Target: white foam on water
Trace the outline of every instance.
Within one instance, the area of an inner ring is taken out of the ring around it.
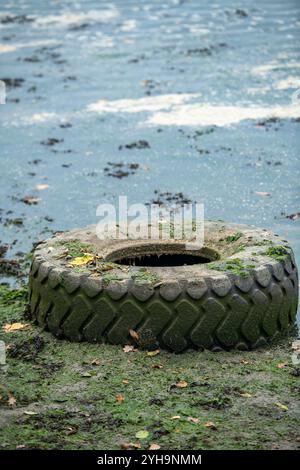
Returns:
[[[209,126],[213,125],[220,126],[228,126],[239,123],[244,120],[253,120],[264,119],[272,117],[283,118],[296,118],[300,116],[300,105],[294,105],[267,107],[253,107],[217,105],[199,104],[191,104],[187,105],[176,106],[169,112],[162,112],[154,113],[144,124],[151,125],[168,126],[172,125],[183,126]]]
[[[171,94],[167,95],[161,95],[146,97],[135,99],[123,99],[110,101],[106,100],[100,100],[87,106],[87,111],[95,112],[100,114],[105,113],[112,113],[125,112],[129,113],[148,112],[153,112],[165,109],[168,109],[175,105],[179,105],[199,96],[199,94]]]
[[[32,41],[24,43],[6,44],[0,44],[0,54],[12,52],[25,48],[29,48],[45,46],[48,45],[59,44],[59,42],[60,41],[48,39],[50,40],[42,40]]]
[[[274,63],[265,64],[251,68],[251,74],[257,76],[266,76],[270,73],[279,70],[289,69],[300,68],[300,63],[298,62],[282,63],[276,62],[272,62]]]
[[[58,15],[50,15],[37,17],[34,24],[35,26],[42,27],[46,26],[53,25],[57,27],[74,26],[81,24],[88,21],[95,22],[108,22],[115,18],[119,15],[119,11],[114,7],[106,10],[91,10],[87,12],[81,13],[69,12],[65,12]]]
[[[24,117],[21,121],[25,124],[31,124],[47,122],[58,119],[59,117],[56,113],[50,112],[52,113],[47,112],[44,112],[40,113],[36,113],[30,116]]]
[[[294,88],[300,88],[300,77],[299,77],[290,76],[285,79],[279,81],[275,84],[275,88],[281,90],[289,89]]]
[[[125,32],[129,32],[135,30],[137,27],[137,21],[133,19],[129,19],[131,20],[127,20],[121,25],[120,30]]]
[[[295,118],[300,116],[300,106],[291,104],[284,106],[245,106],[239,105],[235,106],[223,105],[215,105],[204,103],[188,103],[190,101],[200,97],[200,94],[172,94],[168,95],[162,95],[132,99],[125,99],[109,101],[107,100],[100,100],[87,106],[87,111],[100,114],[109,113],[134,113],[147,112],[152,114],[142,125],[152,125],[169,126],[173,125],[184,126],[206,126],[210,125],[223,126],[227,126],[238,123],[246,119],[252,120],[263,119],[271,117],[286,118]]]

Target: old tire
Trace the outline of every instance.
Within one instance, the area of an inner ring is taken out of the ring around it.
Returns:
[[[286,241],[267,231],[251,226],[205,221],[205,256],[210,257],[208,263],[171,267],[149,267],[145,269],[134,266],[120,266],[111,263],[121,256],[143,256],[150,253],[184,253],[183,241],[173,240],[153,242],[133,240],[99,240],[95,233],[95,226],[60,234],[38,245],[35,251],[30,273],[30,309],[32,317],[42,326],[58,337],[63,337],[73,341],[104,342],[115,344],[127,344],[133,341],[131,330],[138,333],[134,340],[143,348],[152,349],[159,347],[178,352],[190,348],[219,350],[235,348],[245,350],[264,345],[286,332],[295,321],[298,298],[298,281],[297,270],[292,250]],[[70,267],[73,257],[91,251],[99,257],[101,269],[92,266]],[[107,267],[114,268],[106,272]]]

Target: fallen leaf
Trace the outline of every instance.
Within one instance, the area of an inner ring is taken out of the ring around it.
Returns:
[[[91,375],[89,372],[85,372],[81,374],[82,377],[86,377],[87,378],[92,377],[92,373]]]
[[[26,448],[26,445],[22,444],[21,445],[17,445],[16,448],[17,449],[22,449]]]
[[[159,364],[152,364],[151,368],[152,367],[154,369],[162,369],[163,367],[163,365]]]
[[[215,424],[211,421],[207,421],[209,422],[206,422],[204,426],[208,428],[213,430],[217,430],[217,428]]]
[[[41,200],[41,199],[36,197],[30,196],[26,196],[22,198],[21,201],[28,205],[34,205],[38,204]]]
[[[129,382],[128,380],[122,380],[122,383],[126,385],[130,383]]]
[[[116,401],[120,403],[122,403],[125,399],[125,397],[121,394],[117,394],[116,397]]]
[[[126,345],[123,347],[123,351],[126,353],[132,352],[136,352],[137,350],[134,346],[130,345]]]
[[[149,450],[159,450],[161,448],[158,444],[152,443],[149,447],[148,451]]]
[[[135,435],[136,438],[141,439],[145,439],[149,436],[149,432],[146,430],[140,430],[142,431],[138,431]]]
[[[8,405],[12,407],[12,408],[16,406],[16,400],[12,394],[7,388],[5,385],[0,384],[0,388],[5,391],[5,392],[8,397]],[[0,400],[4,399],[3,398],[2,394],[0,397]]]
[[[132,329],[130,329],[129,332],[130,336],[136,341],[140,340],[139,339],[139,334],[137,332]]]
[[[66,429],[66,430],[65,434],[67,435],[71,435],[76,434],[78,430],[77,429],[77,428],[70,426],[69,425]]]
[[[189,385],[188,384],[186,381],[182,380],[179,381],[174,385],[178,388],[185,388]]]
[[[24,324],[17,322],[18,323],[6,324],[3,326],[3,330],[7,333],[14,331],[16,331],[24,329],[31,326],[29,325],[31,324]]]
[[[272,195],[268,192],[260,191],[255,191],[255,195],[256,194],[263,197]]]
[[[153,351],[147,351],[147,356],[152,357],[158,355],[160,353],[160,349],[157,349]]]
[[[277,368],[282,369],[286,367],[288,365],[285,363],[278,363],[277,366]]]
[[[27,410],[23,412],[25,413],[23,414],[31,416],[38,415],[38,413],[33,411]]]
[[[250,364],[250,362],[246,360],[242,359],[240,362],[241,364],[246,365]]]
[[[173,420],[177,420],[181,418],[181,416],[177,415],[173,416],[169,419]]]
[[[125,450],[130,450],[139,449],[141,448],[141,444],[137,443],[127,443],[123,442],[125,443],[121,443],[121,448]]]
[[[50,187],[49,186],[48,184],[37,184],[36,187],[37,190],[42,191],[40,190],[44,190]]]
[[[187,419],[188,421],[193,423],[198,424],[200,420],[198,418],[188,417]]]
[[[80,256],[73,259],[70,263],[71,266],[80,266],[85,265],[90,262],[93,261],[94,257],[93,255],[87,255]]]
[[[13,395],[10,394],[8,400],[8,405],[13,408],[16,406],[16,400]]]
[[[92,365],[96,365],[97,366],[101,364],[101,361],[98,359],[93,359],[90,364]]]
[[[289,407],[279,402],[278,402],[274,404],[276,405],[274,406],[276,406],[282,410],[284,411],[288,411],[289,408],[287,408]]]
[[[252,394],[246,392],[244,393],[240,393],[240,396],[246,398],[251,398],[252,396]]]

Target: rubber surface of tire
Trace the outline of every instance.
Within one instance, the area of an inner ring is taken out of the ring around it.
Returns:
[[[73,341],[106,342],[125,345],[132,342],[129,330],[137,331],[141,348],[152,349],[159,347],[177,352],[190,348],[215,350],[236,348],[246,350],[265,345],[287,331],[295,320],[298,301],[298,277],[292,249],[288,246],[286,241],[269,232],[249,226],[206,221],[208,246],[217,246],[222,261],[237,259],[253,263],[247,266],[247,276],[226,269],[221,271],[212,264],[161,268],[147,268],[146,273],[157,277],[138,281],[130,272],[141,270],[131,266],[128,273],[121,270],[123,278],[101,275],[92,275],[88,272],[78,272],[69,266],[63,257],[64,243],[73,240],[92,245],[105,261],[113,257],[107,253],[130,245],[130,240],[98,242],[93,226],[59,235],[42,243],[36,248],[30,274],[30,307],[32,318],[55,335]],[[286,256],[282,258],[265,255],[268,246],[285,247]],[[227,237],[237,233],[243,234],[239,236],[245,244],[239,253],[235,254],[237,243]],[[121,271],[117,267],[112,273]]]

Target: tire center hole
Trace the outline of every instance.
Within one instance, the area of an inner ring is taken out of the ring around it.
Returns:
[[[114,260],[114,262],[121,265],[159,267],[182,266],[187,265],[202,264],[211,262],[211,259],[207,257],[189,254],[180,253],[172,254],[158,254],[152,253],[148,255],[143,254],[135,256],[126,256],[122,258]]]

